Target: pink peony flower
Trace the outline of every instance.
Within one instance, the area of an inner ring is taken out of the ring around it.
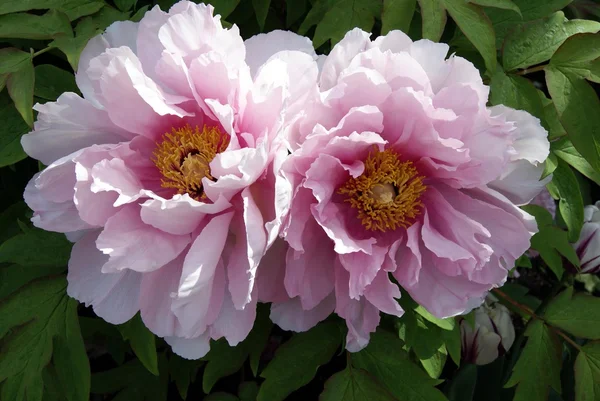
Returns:
[[[600,201],[594,204],[586,206],[584,210],[584,222],[579,239],[573,246],[580,260],[581,266],[581,273],[595,274],[600,273]]]
[[[97,314],[113,324],[124,323],[138,311],[149,329],[172,345],[175,352],[187,358],[200,358],[209,350],[209,340],[225,337],[232,346],[245,338],[255,321],[257,294],[255,275],[260,260],[279,232],[282,211],[275,203],[276,170],[287,153],[280,136],[298,114],[307,95],[306,85],[315,85],[318,69],[310,40],[288,32],[276,31],[243,41],[236,26],[225,30],[210,6],[181,1],[167,13],[153,7],[139,23],[117,21],[105,33],[92,39],[82,52],[76,79],[83,98],[73,93],[62,94],[56,102],[35,105],[39,115],[33,132],[23,137],[22,146],[28,154],[49,166],[30,181],[23,197],[34,211],[33,224],[44,229],[66,233],[74,243],[68,271],[68,294],[93,308]]]
[[[276,243],[264,262],[286,257],[285,269],[278,272],[276,266],[260,267],[259,284],[270,279],[272,288],[285,288],[265,295],[263,299],[273,301],[271,318],[283,328],[303,332],[335,311],[348,325],[347,349],[354,352],[364,347],[380,321],[380,311],[400,317],[403,312],[396,299],[402,294],[390,275],[419,303],[440,318],[456,315],[481,303],[487,291],[503,283],[515,260],[528,249],[531,236],[537,231],[534,218],[515,206],[529,202],[546,184],[539,181],[543,161],[550,151],[546,133],[537,119],[525,112],[501,106],[487,108],[488,90],[475,67],[462,57],[447,56],[448,46],[426,40],[414,42],[397,30],[371,41],[368,33],[355,29],[333,48],[320,70],[320,92],[303,117],[294,123],[288,137],[293,154],[281,165],[290,200],[282,233],[285,243]]]

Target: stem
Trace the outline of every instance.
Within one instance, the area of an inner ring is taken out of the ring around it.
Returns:
[[[506,301],[520,310],[535,318],[539,318],[532,309],[512,299],[506,294],[502,291],[498,289],[493,289],[494,294],[498,295]]]
[[[540,71],[544,70],[544,68],[548,65],[546,64],[542,65],[541,65],[531,68],[522,70],[515,73],[517,75],[524,75]]]
[[[47,47],[43,49],[36,52],[33,52],[33,48],[31,51],[32,53],[32,57],[35,57],[40,55],[52,49],[52,47]]]
[[[581,351],[581,347],[568,336],[561,331],[553,327],[548,325],[556,334],[560,336],[566,341],[579,351]]]

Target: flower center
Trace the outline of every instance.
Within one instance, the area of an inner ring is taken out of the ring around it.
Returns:
[[[373,231],[377,230],[384,232],[401,227],[407,228],[414,223],[414,219],[420,214],[422,205],[420,198],[426,187],[423,183],[424,177],[419,175],[417,170],[411,161],[401,162],[398,153],[390,149],[380,152],[377,148],[369,154],[364,164],[365,168],[363,174],[356,178],[352,177],[338,189],[337,193],[348,196],[345,200],[358,212],[358,217],[365,228]]]
[[[163,176],[161,183],[162,187],[176,189],[180,194],[187,193],[194,199],[199,200],[206,198],[202,183],[203,177],[215,181],[211,173],[209,164],[217,154],[223,152],[229,144],[229,136],[221,132],[218,128],[204,126],[201,131],[197,126],[193,129],[188,125],[177,129],[173,128],[171,132],[164,134],[153,153],[153,161]]]

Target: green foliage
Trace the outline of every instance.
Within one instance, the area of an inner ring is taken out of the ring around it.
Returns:
[[[127,322],[117,327],[125,340],[129,341],[132,349],[143,365],[153,374],[157,376],[159,375],[158,366],[158,359],[155,342],[155,336],[145,327],[139,314],[139,313]]]
[[[562,216],[568,228],[569,241],[574,242],[579,238],[580,232],[583,225],[584,216],[583,201],[577,178],[573,172],[564,161],[559,160],[557,164],[556,168],[553,172],[553,178],[552,182],[548,184],[548,188],[555,197],[559,198],[559,208]]]
[[[273,359],[260,374],[265,380],[260,388],[257,401],[282,401],[293,391],[308,383],[314,377],[319,366],[329,362],[342,343],[342,333],[337,322],[325,322],[318,325],[306,332],[296,334],[278,349]]]
[[[515,109],[524,110],[539,118],[543,117],[544,111],[544,107],[541,99],[531,81],[523,77],[505,73],[501,70],[497,70],[495,74],[491,77],[490,85],[491,89],[490,97],[490,101],[492,105],[504,104]]]
[[[56,10],[65,14],[72,21],[84,16],[92,14],[100,10],[106,3],[102,0],[4,0],[0,5],[0,15],[23,11],[50,9]]]
[[[64,395],[68,401],[85,401],[89,399],[90,379],[90,369],[79,327],[76,310],[77,302],[69,298],[65,293],[66,281],[63,276],[34,282],[0,302],[0,338],[3,338],[0,355],[0,382],[4,382],[0,395],[2,399],[18,401],[24,400],[31,401],[41,400],[44,392],[44,383],[41,370],[51,361],[56,368],[56,374]]]
[[[353,368],[350,364],[346,369],[331,376],[325,384],[325,388],[323,392],[320,396],[319,401],[361,401],[365,400],[376,401],[394,401],[395,399],[375,378],[363,369]]]
[[[474,394],[478,376],[477,366],[473,364],[467,364],[459,370],[451,382],[447,393],[449,401],[472,401]]]
[[[44,14],[39,16],[27,13],[20,13],[0,16],[0,38],[48,39],[51,39],[57,36],[66,35],[71,35],[72,31],[69,19],[64,13],[55,10],[51,10]]]
[[[594,401],[600,399],[600,343],[596,342],[591,342],[582,347],[576,359],[574,367],[575,373],[575,389],[576,401]]]
[[[198,373],[200,367],[203,362],[199,361],[185,359],[173,354],[168,363],[169,374],[172,381],[174,381],[181,398],[185,400],[187,397],[189,387]]]
[[[57,99],[63,92],[70,92],[79,93],[79,89],[77,88],[73,74],[67,71],[50,64],[43,64],[35,67],[35,76],[34,95],[38,98],[53,101]]]
[[[447,15],[442,2],[435,0],[418,0],[420,6],[422,18],[422,34],[423,38],[437,42],[441,37],[447,21]]]
[[[3,128],[0,137],[0,167],[8,166],[24,159],[26,156],[20,144],[20,139],[23,134],[27,133],[30,129],[18,112],[7,93],[0,93],[0,121],[2,121]],[[0,54],[0,66],[2,63],[2,57]]]
[[[583,293],[576,293],[575,295],[571,286],[550,302],[544,315],[545,320],[550,324],[566,331],[569,333],[579,337],[592,339],[596,340],[600,339],[600,298]]]
[[[415,10],[417,0],[384,0],[383,5],[383,9],[381,17],[382,23],[382,35],[386,34],[391,30],[397,29],[404,32],[408,32]]]
[[[560,372],[561,368],[561,352],[562,348],[560,342],[554,333],[541,321],[535,319],[527,328],[525,335],[529,338],[506,386],[507,387],[517,386],[514,401],[544,401],[548,399],[548,395],[551,388],[560,394],[561,388]]]
[[[30,61],[21,66],[21,68],[9,74],[6,85],[9,95],[13,101],[15,107],[29,127],[33,127],[33,97],[35,76],[33,63]]]
[[[31,228],[25,232],[11,238],[0,245],[0,263],[12,263],[24,266],[66,266],[68,261],[72,245],[62,234],[50,232],[35,228]],[[33,249],[37,250],[34,252],[30,251]]]
[[[551,147],[553,154],[562,159],[582,174],[598,185],[600,185],[600,173],[591,166],[588,161],[586,161],[567,138],[562,138],[559,140],[551,143]]]

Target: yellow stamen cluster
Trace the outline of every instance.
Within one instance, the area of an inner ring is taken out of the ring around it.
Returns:
[[[348,196],[345,200],[358,212],[358,217],[365,228],[369,230],[383,232],[401,227],[407,228],[414,223],[414,219],[420,214],[422,205],[420,198],[426,187],[423,183],[424,177],[419,175],[418,171],[410,161],[401,162],[398,153],[388,148],[381,153],[377,148],[369,154],[364,164],[365,168],[363,174],[356,178],[352,177],[338,189],[337,193]]]
[[[214,179],[210,170],[209,164],[217,154],[223,152],[229,144],[229,136],[221,132],[218,128],[204,126],[201,131],[197,126],[194,130],[188,125],[177,129],[173,128],[171,132],[164,134],[153,153],[153,161],[163,177],[160,184],[166,188],[174,188],[181,194],[188,193],[193,199],[200,200],[206,198],[202,184],[202,178]]]

